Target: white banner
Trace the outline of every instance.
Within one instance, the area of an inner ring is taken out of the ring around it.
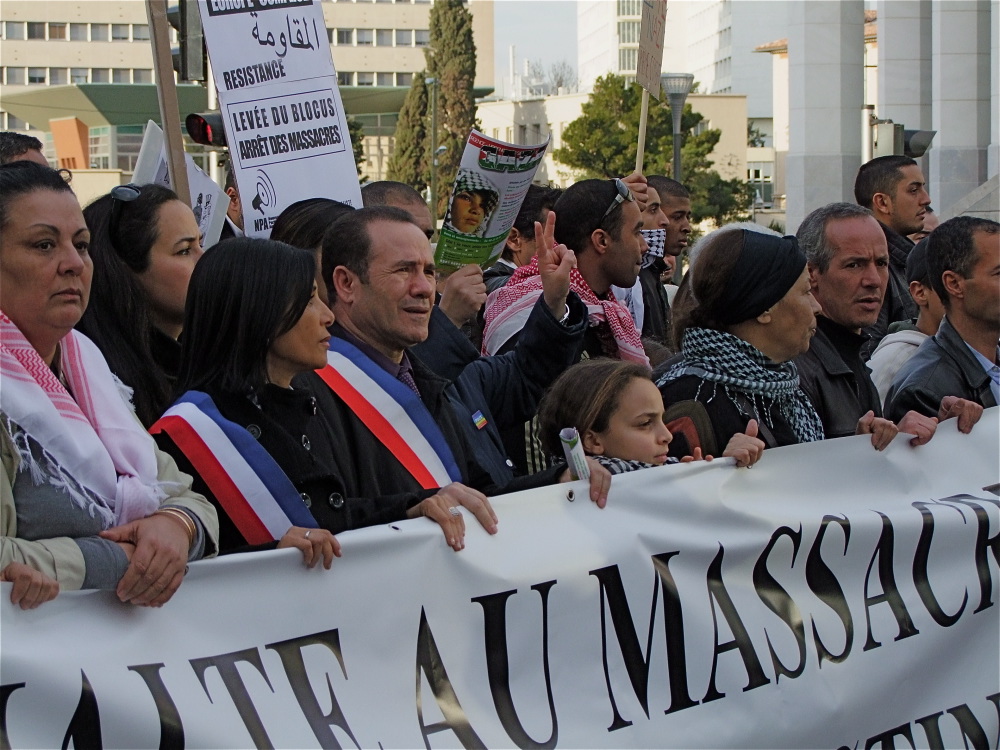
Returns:
[[[942,425],[930,445],[912,449],[902,438],[879,454],[863,436],[768,451],[754,469],[735,469],[727,460],[663,467],[615,477],[607,509],[589,503],[579,482],[496,499],[500,533],[491,538],[469,518],[466,550],[452,553],[436,525],[423,519],[342,534],[343,554],[330,571],[303,569],[298,551],[237,555],[193,565],[179,593],[161,610],[122,605],[108,592],[67,593],[29,613],[12,608],[1,587],[0,744],[5,747],[252,747],[767,747],[810,748],[996,747],[1000,730],[1000,512],[997,496],[1000,419],[992,408],[970,436],[956,433],[953,420]]]
[[[202,0],[198,1],[229,148],[244,211],[244,230],[248,236],[267,237],[277,216],[292,203],[309,198],[324,197],[361,207],[361,196],[347,122],[333,64],[322,8],[318,0]]]

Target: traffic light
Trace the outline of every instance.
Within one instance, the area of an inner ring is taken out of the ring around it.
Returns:
[[[228,146],[222,117],[219,111],[200,113],[191,113],[186,118],[185,123],[188,134],[196,143],[208,146],[223,147]]]
[[[206,60],[203,31],[196,0],[179,0],[178,4],[169,7],[167,11],[168,22],[177,32],[179,47],[172,48],[173,68],[177,72],[179,81],[183,82],[194,81],[205,81],[207,77]]]
[[[918,158],[924,155],[937,131],[911,130],[905,129],[903,124],[893,122],[889,120],[875,123],[875,137],[874,156],[897,155],[903,155],[913,158]]]

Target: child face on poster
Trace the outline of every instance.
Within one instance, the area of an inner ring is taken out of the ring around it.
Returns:
[[[452,212],[452,222],[456,230],[464,233],[473,234],[479,229],[486,213],[485,206],[486,198],[480,191],[460,191],[453,197]]]

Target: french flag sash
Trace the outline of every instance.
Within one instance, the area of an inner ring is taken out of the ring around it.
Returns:
[[[352,344],[342,338],[334,337],[329,342],[328,366],[316,372],[403,466],[425,490],[442,487],[453,482],[460,482],[462,477],[450,448],[440,428],[416,393],[384,370]]]
[[[209,395],[198,391],[188,391],[150,428],[151,435],[166,432],[189,460],[249,544],[262,544],[280,539],[292,526],[319,528],[317,523],[291,481],[272,457],[245,428],[223,417]]]

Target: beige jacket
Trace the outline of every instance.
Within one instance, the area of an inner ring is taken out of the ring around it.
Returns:
[[[33,541],[17,538],[16,517],[12,486],[20,464],[20,458],[6,429],[0,419],[0,459],[2,466],[0,473],[0,525],[2,532],[0,543],[0,570],[12,562],[21,562],[56,579],[63,590],[81,588],[84,579],[85,569],[83,556],[78,546],[72,538],[62,537]],[[217,555],[219,527],[216,509],[201,495],[191,491],[192,477],[179,471],[172,457],[155,447],[159,481],[178,483],[181,489],[161,503],[181,507],[195,515],[201,522],[206,534],[205,557]]]

